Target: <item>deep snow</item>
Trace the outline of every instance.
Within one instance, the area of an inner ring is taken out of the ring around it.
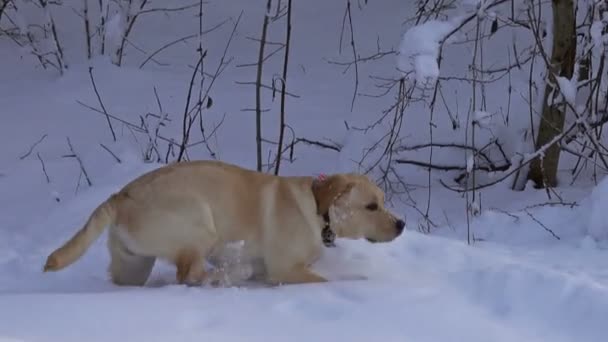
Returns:
[[[47,255],[80,227],[97,204],[134,177],[160,164],[141,162],[146,139],[115,122],[119,142],[112,142],[105,118],[79,105],[76,100],[98,107],[81,50],[80,22],[73,22],[75,30],[63,30],[73,62],[65,76],[39,70],[31,56],[0,36],[0,172],[0,341],[203,341],[298,341],[347,339],[351,341],[604,341],[608,333],[608,248],[607,179],[595,186],[590,175],[575,185],[555,189],[565,201],[576,205],[539,205],[548,201],[546,192],[528,187],[524,192],[512,192],[504,184],[482,191],[481,214],[470,222],[475,244],[467,246],[464,198],[437,185],[432,188],[431,217],[439,226],[429,235],[419,233],[420,215],[411,205],[423,208],[426,201],[426,171],[404,167],[403,172],[413,188],[411,201],[389,203],[407,221],[408,230],[393,243],[372,245],[366,242],[337,240],[338,248],[328,249],[314,268],[334,281],[327,284],[267,287],[245,282],[229,288],[194,288],[175,285],[173,266],[158,262],[146,288],[113,287],[106,275],[105,233],[77,263],[58,273],[44,274],[40,271]],[[288,101],[288,121],[298,136],[321,140],[330,138],[343,146],[341,153],[308,146],[297,146],[295,163],[283,162],[282,174],[311,174],[354,171],[364,150],[383,132],[345,131],[345,119],[352,127],[369,123],[386,104],[377,98],[358,97],[353,113],[349,112],[354,78],[326,60],[349,59],[347,52],[337,53],[344,2],[314,1],[315,6],[295,1],[292,56],[288,87],[299,96]],[[226,117],[211,145],[220,159],[253,168],[255,164],[253,114],[241,110],[254,106],[253,87],[233,83],[254,80],[255,69],[235,67],[255,60],[258,44],[245,37],[259,34],[263,5],[242,1],[227,4],[209,2],[206,28],[246,10],[229,54],[235,59],[218,80],[213,92],[214,107],[204,115],[210,128]],[[165,68],[151,63],[140,71],[137,67],[145,56],[131,48],[122,68],[113,67],[105,57],[90,61],[99,88],[109,112],[133,123],[147,112],[159,113],[152,88],[156,87],[165,112],[171,113],[171,121],[162,134],[178,138],[191,64],[196,62],[195,41],[170,48],[156,58],[172,63]],[[363,11],[352,9],[359,54],[374,54],[379,35],[383,49],[401,49],[402,19],[411,16],[411,9],[401,1],[370,2]],[[197,18],[177,13],[169,17],[154,14],[137,24],[132,40],[150,52],[177,37],[197,31]],[[408,144],[427,139],[425,106],[414,104],[402,134]],[[231,29],[230,23],[206,37],[212,69]],[[384,63],[360,64],[360,74],[396,74],[397,61],[388,56]],[[275,139],[277,105],[266,92],[265,104],[275,110],[264,121],[264,136]],[[67,136],[81,158],[94,185],[88,186],[81,177],[76,159],[63,157],[69,153]],[[465,57],[445,60],[440,72],[450,74],[468,63]],[[440,119],[436,136],[459,139],[447,120]],[[505,146],[508,152],[525,149],[514,128]],[[469,162],[449,150],[436,150],[435,160]],[[429,62],[437,47],[424,39],[422,64]],[[268,79],[279,70],[279,58],[267,67]],[[503,94],[489,86],[490,100],[504,101]],[[192,149],[192,158],[209,158],[206,149]],[[369,80],[361,76],[361,91],[375,91]],[[419,77],[436,77],[439,70],[433,65]],[[101,142],[120,158],[120,164],[100,146]],[[271,32],[272,39],[282,40],[281,28]],[[456,105],[466,91],[447,99]],[[496,118],[479,113],[488,124],[495,124]],[[524,89],[523,79],[514,78],[514,87]],[[44,176],[38,156],[43,160],[50,182]],[[528,105],[522,100],[514,100],[513,107]],[[29,156],[21,158],[42,137]],[[447,95],[459,86],[446,86]],[[73,12],[62,19],[75,21]],[[404,51],[421,52],[408,46]]]

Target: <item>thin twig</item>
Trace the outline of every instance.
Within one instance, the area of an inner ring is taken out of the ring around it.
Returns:
[[[19,157],[20,160],[22,160],[29,156],[32,152],[34,148],[44,140],[47,136],[47,134],[44,134],[40,139],[33,144],[25,154]]]
[[[196,33],[177,39],[165,44],[150,54],[139,66],[140,70],[142,68],[152,59],[158,54],[168,48],[174,45],[194,38],[199,37],[199,33]],[[229,20],[227,19],[202,32],[203,35],[211,32],[217,29],[226,23]]]
[[[49,183],[51,182],[47,172],[46,169],[45,164],[39,153],[37,151],[37,157],[41,164],[43,172],[46,178],[47,183]]]
[[[104,144],[100,143],[100,146],[110,154],[119,164],[122,163],[121,159],[117,156],[107,147]]]
[[[557,235],[549,228],[540,221],[533,216],[528,210],[524,210],[525,213],[534,221],[538,224],[545,230],[551,234],[552,236],[558,240],[561,240],[559,236]]]
[[[140,15],[149,13],[160,12],[174,12],[181,11],[193,8],[199,6],[198,2],[192,4],[178,7],[170,8],[153,8],[142,10],[141,10],[134,15]]]
[[[342,147],[337,145],[333,145],[317,141],[304,138],[297,138],[295,141],[290,144],[290,148],[293,148],[297,143],[301,142],[310,145],[312,145],[336,151],[336,152],[340,152]]]
[[[60,43],[54,19],[50,9],[48,6],[50,2],[47,0],[39,0],[39,3],[43,10],[47,12],[48,25],[49,25],[56,51],[54,54],[56,58],[58,67],[60,74],[63,74],[64,70],[67,69],[67,65],[65,62],[64,53]]]
[[[352,48],[354,60],[355,72],[355,86],[353,91],[353,95],[351,103],[351,112],[354,108],[354,104],[358,92],[359,82],[358,57],[357,55],[354,37],[354,30],[352,21],[351,10],[351,5],[350,0],[347,0],[347,11],[348,17],[351,36],[351,41],[350,43]]]
[[[115,133],[112,125],[107,111],[104,105],[100,95],[96,86],[92,71],[93,67],[89,67],[89,73],[91,82],[95,93],[99,103],[102,109],[104,114],[106,115],[106,119],[113,138],[114,143],[115,142],[117,141]]]
[[[192,126],[193,120],[190,116],[189,113],[190,104],[194,83],[199,67],[201,67],[203,60],[206,55],[206,51],[200,55],[191,78],[189,85],[186,101],[183,118],[182,133],[182,143],[180,144],[180,148],[177,161],[181,161],[184,156],[189,137],[190,130]]]

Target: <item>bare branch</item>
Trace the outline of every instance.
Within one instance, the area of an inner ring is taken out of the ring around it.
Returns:
[[[219,28],[229,20],[227,19],[206,30],[199,34],[200,33],[193,34],[177,39],[166,44],[162,46],[158,49],[151,53],[139,66],[140,69],[151,60],[155,56],[166,49],[174,45],[197,37],[201,34],[206,34],[211,32]]]
[[[263,22],[257,66],[255,100],[256,98],[256,161],[257,159],[256,168],[258,172],[262,172],[262,143],[261,116],[262,112],[261,95],[262,73],[263,64],[265,59],[264,54],[265,43],[272,0],[267,0],[266,9]]]
[[[278,176],[279,172],[283,145],[285,127],[286,125],[285,121],[286,91],[287,76],[289,56],[289,51],[291,39],[292,0],[288,0],[287,9],[287,23],[285,45],[285,49],[282,78],[281,81],[282,85],[281,90],[281,107],[280,112],[279,135],[279,141],[277,149],[277,157],[276,157],[274,174]]]
[[[44,140],[47,136],[47,134],[44,134],[41,138],[34,143],[25,154],[19,157],[20,160],[22,160],[29,156],[32,152],[34,148]]]
[[[347,0],[347,13],[348,17],[351,36],[351,41],[350,43],[352,48],[354,61],[355,71],[355,86],[353,91],[353,95],[351,103],[351,111],[353,110],[356,97],[357,93],[358,93],[359,81],[358,59],[354,38],[354,30],[352,21],[351,10],[351,5],[350,0]]]
[[[192,4],[178,7],[170,8],[155,8],[143,9],[134,14],[136,16],[150,13],[159,12],[175,12],[182,11],[194,8],[199,6],[199,2],[197,2]],[[202,2],[206,4],[208,3],[206,2]]]
[[[517,163],[512,163],[510,168],[501,176],[497,178],[493,181],[476,187],[477,190],[492,186],[501,182],[512,175],[531,162],[543,154],[547,148],[556,144],[569,134],[579,128],[579,126],[582,122],[583,118],[579,118],[566,129],[556,136],[549,142],[533,153],[525,154]],[[465,192],[470,190],[468,189],[460,189],[451,187],[447,185],[440,179],[440,183],[450,190],[457,192]]]

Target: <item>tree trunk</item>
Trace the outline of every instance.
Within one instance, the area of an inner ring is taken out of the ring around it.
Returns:
[[[552,0],[553,16],[553,44],[551,58],[551,64],[548,76],[549,81],[545,89],[542,113],[535,146],[537,150],[546,144],[562,132],[565,120],[565,106],[555,102],[560,92],[556,89],[552,92],[551,84],[555,84],[555,74],[570,79],[573,75],[576,50],[574,0]],[[560,149],[559,144],[554,144],[545,151],[543,158],[538,158],[532,161],[527,179],[532,180],[537,188],[548,187],[555,187],[557,183],[557,174],[560,155]]]

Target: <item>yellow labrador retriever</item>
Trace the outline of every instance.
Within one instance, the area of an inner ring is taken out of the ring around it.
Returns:
[[[372,242],[385,242],[393,240],[402,233],[405,223],[387,211],[383,205],[384,193],[365,176],[353,174],[335,174],[322,179],[311,177],[284,177],[257,172],[218,161],[191,161],[172,164],[156,169],[137,178],[96,208],[82,229],[47,258],[43,271],[57,271],[75,262],[109,225],[108,246],[111,257],[109,272],[114,283],[121,285],[145,285],[157,257],[175,264],[177,268],[176,278],[180,284],[200,284],[208,275],[205,269],[205,260],[222,250],[228,242],[244,241],[247,258],[261,260],[264,267],[264,279],[268,284],[324,282],[325,278],[313,272],[309,267],[320,255],[322,248],[322,229],[327,223],[338,238],[365,238]]]

